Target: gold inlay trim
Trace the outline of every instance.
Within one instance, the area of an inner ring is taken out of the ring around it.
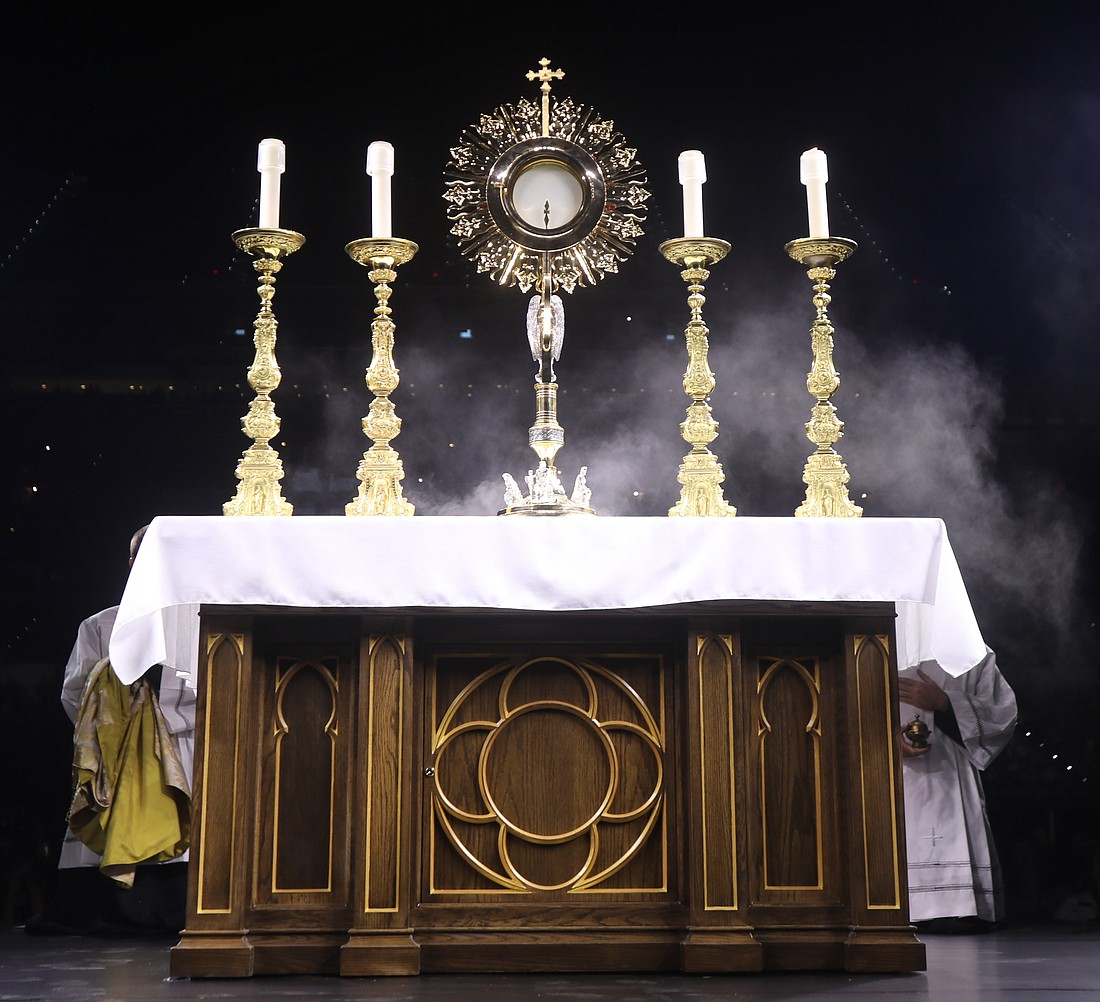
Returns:
[[[615,795],[620,774],[618,756],[607,732],[594,718],[588,716],[582,709],[557,700],[546,700],[527,704],[504,716],[490,732],[483,745],[478,768],[478,782],[481,794],[490,809],[490,814],[501,824],[502,831],[507,831],[525,841],[533,843],[559,844],[571,841],[591,830],[607,811]],[[596,724],[594,730],[608,759],[609,773],[607,785],[602,798],[589,818],[570,830],[549,835],[542,835],[524,828],[506,816],[494,798],[487,772],[488,761],[492,749],[503,730],[503,726],[529,713],[547,711],[562,712]]]
[[[868,910],[895,910],[901,906],[899,839],[897,823],[897,813],[892,806],[897,803],[895,773],[893,767],[888,770],[889,780],[889,792],[893,885],[894,899],[892,904],[871,904],[871,880],[869,864],[868,826],[866,781],[863,766],[866,751],[861,737],[860,750],[861,807],[863,814],[863,827],[865,886],[866,901]],[[862,677],[858,669],[858,661],[862,648],[868,643],[875,643],[881,648],[883,671],[884,705],[889,708],[893,705],[890,696],[890,682],[889,635],[856,635],[853,639],[853,654],[857,662],[856,680],[857,688],[857,701],[860,723],[860,734],[863,735],[863,720]],[[884,748],[891,748],[894,739],[892,722],[889,713],[879,722],[884,728]]]
[[[805,728],[812,740],[814,772],[816,864],[818,878],[816,884],[798,885],[773,885],[768,874],[768,853],[763,854],[763,886],[765,890],[823,890],[824,868],[822,798],[820,700],[820,664],[817,658],[805,659],[814,665],[812,673],[798,660],[778,657],[764,657],[759,660],[773,662],[759,679],[757,689],[760,720],[758,732],[761,792],[761,822],[764,844],[768,844],[768,821],[767,801],[764,795],[766,772],[765,739],[772,729],[764,709],[764,692],[779,672],[785,668],[792,669],[805,683],[811,698],[811,712]]]
[[[588,659],[544,656],[506,659],[479,673],[449,702],[431,736],[430,795],[432,813],[439,825],[429,825],[429,885],[431,894],[487,894],[559,891],[608,894],[665,893],[668,887],[667,823],[664,788],[665,669],[663,657],[655,657],[660,666],[657,678],[660,705],[656,715],[624,677]],[[609,777],[597,808],[587,820],[565,832],[541,833],[530,831],[507,816],[494,799],[489,774],[489,758],[498,737],[511,722],[535,711],[565,713],[589,724],[607,758]],[[590,840],[585,860],[576,872],[553,884],[538,882],[523,874],[512,859],[508,841],[514,837],[533,845],[560,845],[585,837]],[[611,810],[622,776],[621,757],[610,737],[616,731],[636,736],[653,757],[656,774],[652,790],[628,810],[617,812]],[[477,793],[484,804],[484,812],[460,807],[447,791],[447,750],[460,736],[483,732],[476,768]],[[581,684],[581,695],[575,703],[564,699],[532,699],[521,703],[513,698],[517,679],[533,665],[553,665],[570,672]],[[659,887],[603,888],[598,886],[623,869],[647,844],[660,824],[661,878]],[[448,843],[475,872],[494,884],[495,888],[443,888],[436,883],[437,833],[441,833]],[[641,832],[619,856],[597,871],[601,825],[623,823],[645,819]],[[484,860],[464,842],[454,824],[459,821],[469,824],[497,824],[496,843],[502,870]],[[478,719],[454,723],[473,694],[496,678],[502,679],[496,697],[498,720]],[[638,719],[600,719],[599,678],[628,700]],[[437,673],[433,671],[431,697],[434,718],[438,716]]]
[[[734,748],[733,635],[725,634],[717,635],[709,634],[697,636],[697,676],[699,707],[698,729],[700,763],[706,763],[706,730],[703,712],[706,695],[706,682],[702,655],[707,647],[713,645],[720,647],[725,668],[726,722],[729,753],[729,783],[724,800],[729,804],[730,840],[731,905],[713,904],[710,899],[709,862],[711,855],[707,819],[709,815],[709,798],[706,767],[700,767],[701,827],[703,851],[703,911],[735,911],[739,909],[739,894],[737,860],[736,805],[735,789],[736,775]]]
[[[236,704],[240,706],[244,652],[244,634],[208,634],[206,638],[205,684],[206,702],[203,748],[203,797],[201,809],[203,839],[200,843],[198,857],[198,882],[196,908],[196,914],[231,914],[234,910],[232,904],[234,878],[235,842],[234,826],[230,826],[230,845],[225,857],[229,862],[228,882],[230,905],[224,908],[209,908],[204,905],[207,819],[208,800],[206,791],[210,769],[211,700],[208,695],[213,692],[213,666],[214,654],[223,643],[232,644],[236,655]],[[232,780],[232,796],[233,812],[237,803],[240,726],[240,714],[235,714]]]
[[[404,679],[406,641],[403,635],[372,635],[368,641],[368,677],[369,681],[366,778],[364,884],[364,913],[371,914],[397,913],[400,909],[401,856],[403,839],[399,836],[403,808],[403,783],[399,780],[402,774],[404,737],[403,733],[405,688]],[[395,816],[398,829],[394,842],[393,872],[394,880],[392,905],[372,906],[370,890],[373,854],[370,843],[373,816],[372,797],[374,774],[375,707],[376,677],[379,671],[379,656],[382,645],[388,645],[397,653],[400,678],[397,688],[397,733],[395,737],[396,757],[395,769],[397,774]]]
[[[336,662],[336,658],[323,658],[318,660],[297,661],[286,671],[277,670],[275,684],[275,710],[273,724],[275,743],[275,763],[274,798],[272,822],[272,858],[271,893],[331,893],[335,826],[334,809],[335,805],[337,716],[339,707],[339,685],[334,673],[323,665],[324,661]],[[281,806],[282,744],[290,729],[283,712],[283,700],[295,676],[306,670],[314,670],[326,684],[332,699],[332,711],[323,728],[330,740],[330,764],[327,881],[323,887],[280,887],[278,874]]]

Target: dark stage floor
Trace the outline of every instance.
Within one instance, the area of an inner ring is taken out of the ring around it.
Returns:
[[[369,999],[378,1002],[417,1000],[452,1002],[492,997],[501,1002],[541,1000],[649,1002],[659,1000],[818,1000],[857,997],[864,1002],[930,1002],[978,1002],[988,1000],[1081,1002],[1100,998],[1100,922],[1020,927],[973,935],[926,935],[928,972],[890,975],[851,975],[839,973],[772,973],[761,975],[606,974],[426,975],[415,978],[351,978],[292,976],[228,980],[169,980],[167,951],[176,938],[136,939],[28,936],[18,929],[0,932],[0,1001],[63,1000],[122,1002],[216,999],[308,1000]]]

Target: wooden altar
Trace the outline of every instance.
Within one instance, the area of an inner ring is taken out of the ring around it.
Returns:
[[[128,578],[110,644],[111,665],[124,683],[158,663],[189,673],[198,690],[188,916],[169,963],[174,977],[225,977],[304,972],[362,975],[521,970],[738,972],[780,969],[900,971],[924,969],[925,953],[909,924],[895,682],[896,668],[933,660],[954,676],[976,665],[987,653],[942,521],[929,519],[191,517],[155,518]]]
[[[306,973],[367,975],[534,970],[740,972],[805,968],[859,972],[924,970],[925,954],[908,921],[900,764],[894,740],[896,705],[895,609],[893,603],[724,600],[639,609],[591,611],[297,609],[206,604],[202,609],[193,833],[187,923],[169,961],[174,978]]]

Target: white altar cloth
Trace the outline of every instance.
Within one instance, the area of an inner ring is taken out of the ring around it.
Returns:
[[[870,518],[855,519],[730,517],[726,518],[605,517],[573,515],[560,517],[434,516],[396,517],[298,516],[287,517],[161,516],[152,521],[127,582],[110,644],[111,661],[120,679],[128,683],[159,662],[188,673],[194,666],[197,611],[200,604],[313,608],[518,610],[533,611],[621,610],[721,600],[868,601],[896,603],[899,668],[932,659],[956,677],[978,663],[987,652],[942,520],[934,519]]]

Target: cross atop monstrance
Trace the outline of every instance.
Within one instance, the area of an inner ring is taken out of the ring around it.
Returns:
[[[550,81],[554,79],[564,79],[564,71],[560,69],[549,70],[550,60],[544,57],[539,60],[540,69],[528,71],[525,77],[530,81],[538,80],[542,82],[541,91],[547,95],[550,91]]]
[[[549,136],[549,97],[551,89],[551,80],[564,78],[564,71],[560,69],[549,70],[550,61],[547,57],[539,60],[540,69],[528,71],[525,77],[530,81],[540,80],[541,84],[540,90],[542,95],[542,136]]]

